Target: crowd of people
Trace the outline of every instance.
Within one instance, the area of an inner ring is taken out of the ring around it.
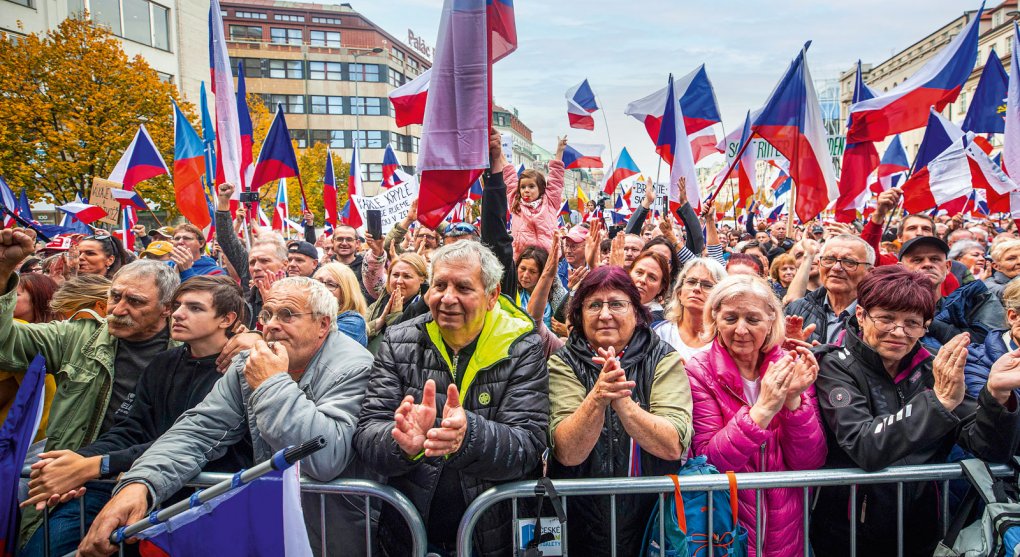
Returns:
[[[382,482],[407,495],[424,521],[430,552],[454,556],[460,519],[475,497],[499,483],[540,478],[623,478],[676,473],[691,456],[702,455],[720,471],[753,472],[944,463],[971,455],[996,463],[1009,460],[1020,446],[1020,239],[1014,226],[962,216],[897,215],[901,191],[886,190],[864,223],[720,223],[712,206],[699,214],[683,198],[674,215],[656,215],[651,188],[625,226],[608,226],[594,205],[583,223],[557,225],[565,172],[558,156],[547,174],[509,166],[494,132],[478,224],[451,222],[434,231],[417,224],[416,206],[382,238],[345,226],[317,236],[309,213],[303,239],[287,241],[274,231],[254,229],[249,244],[240,237],[244,215],[230,213],[231,184],[219,185],[213,242],[190,223],[139,234],[137,255],[107,233],[37,243],[31,229],[0,230],[0,406],[6,414],[30,361],[41,353],[47,361],[46,404],[23,500],[20,555],[41,555],[46,531],[52,554],[107,555],[118,549],[107,541],[113,529],[141,519],[153,508],[188,497],[184,485],[201,471],[235,471],[268,458],[277,450],[322,435],[329,445],[301,463],[301,472],[317,482],[356,477]],[[808,543],[816,555],[849,555],[850,516],[856,517],[857,549],[868,555],[896,554],[897,487],[814,488],[808,508],[800,488],[765,489],[759,508],[752,491],[739,493],[739,521],[767,556],[802,554]],[[610,555],[637,555],[656,496],[620,494],[613,510],[609,496],[574,497],[567,501],[569,550],[580,555]],[[303,496],[312,551],[351,556],[364,552],[365,513],[362,501]],[[902,493],[905,555],[932,555],[945,509],[934,482],[906,484]],[[511,555],[513,510],[508,502],[483,514],[474,535],[474,555]],[[407,555],[411,534],[385,505],[367,519],[383,555]],[[811,512],[809,534],[800,522]],[[79,521],[90,529],[80,540]],[[49,525],[40,529],[47,504]]]

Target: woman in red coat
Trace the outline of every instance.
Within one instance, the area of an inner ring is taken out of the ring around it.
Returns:
[[[736,275],[719,281],[706,302],[704,321],[714,339],[709,349],[694,356],[687,366],[693,399],[694,453],[704,455],[719,471],[752,472],[817,469],[826,461],[826,444],[812,387],[818,371],[817,363],[809,350],[799,347],[788,352],[780,346],[786,338],[782,307],[766,282],[756,277]],[[803,534],[803,492],[796,488],[764,490],[762,506],[764,533],[755,531],[755,493],[749,490],[739,493],[739,520],[749,533],[749,555],[755,555],[756,535],[762,535],[762,556],[801,555],[806,541]]]

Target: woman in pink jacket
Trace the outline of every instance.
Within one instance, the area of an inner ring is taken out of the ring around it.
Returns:
[[[531,169],[525,170],[518,179],[516,168],[509,164],[503,167],[503,175],[506,186],[509,206],[512,215],[511,230],[515,260],[526,247],[533,246],[548,250],[557,227],[557,221],[562,205],[564,182],[564,168],[562,156],[567,143],[566,136],[559,139],[555,158],[550,161],[548,181],[539,171]]]
[[[714,339],[709,349],[692,357],[687,364],[693,399],[694,438],[692,448],[695,454],[704,455],[719,471],[750,472],[817,469],[826,461],[826,443],[812,387],[818,372],[817,363],[809,350],[800,346],[788,352],[780,346],[786,338],[782,307],[766,282],[756,277],[737,275],[722,280],[713,288],[705,306],[705,323]],[[803,534],[803,491],[796,488],[768,489],[763,492],[762,521],[765,533],[755,532],[755,492],[750,490],[739,492],[739,520],[749,533],[749,555],[756,555],[756,534],[762,535],[762,556],[802,555],[805,542]]]

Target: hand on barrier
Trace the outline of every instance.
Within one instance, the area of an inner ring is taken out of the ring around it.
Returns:
[[[274,342],[266,342],[260,339],[256,341],[249,354],[244,371],[246,380],[252,389],[256,389],[265,381],[275,375],[288,372],[289,366],[289,356],[286,349],[282,344]]]
[[[395,426],[392,432],[392,436],[407,457],[415,457],[423,451],[427,432],[434,427],[437,414],[435,403],[435,383],[432,379],[425,382],[421,404],[415,404],[413,396],[407,394],[395,412]]]
[[[970,338],[968,333],[962,333],[954,337],[939,350],[933,362],[932,369],[934,377],[934,392],[941,404],[949,411],[953,411],[963,400],[965,393],[964,368],[968,351],[967,349]]]
[[[427,433],[427,438],[424,442],[425,457],[437,457],[456,453],[460,449],[467,430],[467,419],[466,414],[459,401],[459,394],[456,385],[451,383],[448,388],[447,400],[444,406],[441,427],[430,429]]]
[[[59,503],[66,502],[84,494],[84,483],[100,477],[100,457],[87,458],[69,450],[56,450],[39,454],[40,460],[32,465],[29,484],[29,498],[19,505],[22,508],[34,505],[40,512],[46,505],[53,506]]]
[[[131,483],[122,488],[103,508],[94,521],[88,533],[79,546],[79,555],[83,557],[105,556],[115,553],[118,548],[110,542],[110,536],[119,527],[133,524],[145,516],[148,506],[148,488],[142,483]]]
[[[1006,405],[1013,391],[1020,388],[1020,349],[1003,354],[991,367],[986,387],[991,395],[1002,405]]]

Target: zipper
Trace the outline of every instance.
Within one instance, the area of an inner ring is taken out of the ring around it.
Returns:
[[[763,555],[767,554],[765,543],[765,533],[768,529],[767,490],[763,490],[761,498],[762,504],[762,526],[761,531],[755,533],[762,541],[761,543]],[[766,448],[767,442],[762,442],[760,449],[760,463],[759,472],[766,472]]]

